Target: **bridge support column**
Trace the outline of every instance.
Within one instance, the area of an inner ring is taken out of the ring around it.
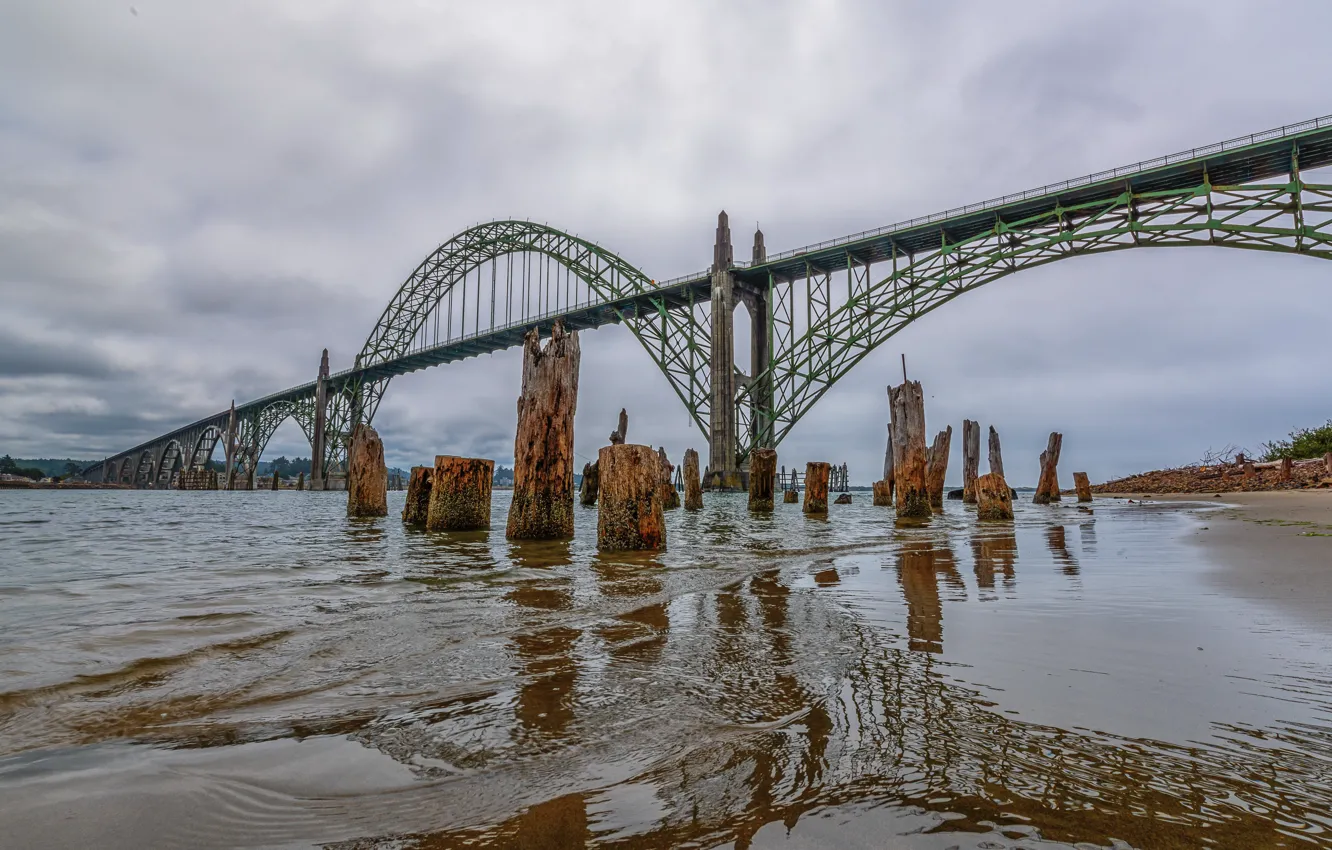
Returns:
[[[326,438],[327,406],[327,380],[329,376],[328,350],[324,348],[317,379],[315,403],[311,461],[310,490],[325,490],[325,477],[324,462]]]
[[[736,459],[737,433],[735,407],[736,384],[735,379],[733,330],[734,326],[735,288],[732,272],[733,255],[727,214],[723,210],[718,217],[711,285],[711,352],[710,373],[711,389],[709,435],[709,467],[704,479],[704,490],[741,490],[742,483]]]
[[[742,285],[737,289],[750,317],[750,426],[753,432],[753,446],[763,448],[773,448],[773,387],[765,373],[768,368],[771,354],[771,311],[770,293],[767,287]],[[762,230],[756,230],[754,237],[752,265],[760,265],[766,262],[766,252]]]
[[[236,438],[237,423],[234,398],[229,413],[224,449],[225,455],[225,481],[224,490],[236,490],[236,471],[234,465],[237,445]]]

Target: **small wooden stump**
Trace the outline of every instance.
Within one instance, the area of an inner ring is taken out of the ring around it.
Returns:
[[[580,503],[585,506],[591,506],[596,504],[598,500],[599,478],[597,462],[593,461],[584,465],[579,493]]]
[[[777,452],[769,447],[753,450],[750,457],[749,496],[748,506],[751,510],[770,511],[774,508],[774,493],[777,459]]]
[[[437,455],[431,478],[426,528],[431,531],[460,531],[486,529],[490,528],[491,494],[494,464],[492,460]]]
[[[516,540],[564,539],[573,536],[574,417],[577,403],[580,351],[578,333],[566,334],[562,322],[556,320],[547,343],[543,346],[536,328],[527,332],[524,343],[521,393],[517,403],[518,423],[515,440],[514,490],[507,523],[506,538]]]
[[[358,424],[353,431],[348,457],[347,490],[348,494],[347,513],[348,517],[387,517],[387,473],[382,442],[374,429],[364,424]]]
[[[685,490],[684,507],[688,510],[697,510],[702,509],[703,505],[699,463],[699,457],[697,451],[691,448],[685,451],[683,465],[683,477]]]
[[[674,486],[673,477],[674,466],[670,463],[663,446],[658,448],[658,456],[661,469],[661,487],[660,498],[664,510],[676,509],[680,507],[679,495]]]
[[[891,405],[897,518],[921,519],[932,515],[926,478],[927,466],[923,393],[920,383],[908,381],[897,387],[889,388],[888,392]]]
[[[1061,500],[1057,477],[1057,468],[1062,442],[1062,435],[1057,432],[1051,432],[1046,450],[1040,456],[1041,471],[1033,501],[1037,504],[1047,505],[1052,502]]]
[[[641,550],[665,550],[666,544],[663,507],[660,500],[660,464],[658,455],[647,445],[618,444],[601,448],[597,462],[600,473],[600,506],[598,518],[598,550],[603,552]]]
[[[952,429],[949,425],[945,431],[939,432],[927,454],[927,483],[931,508],[934,513],[943,513],[945,484],[951,441]]]
[[[992,425],[989,429],[988,448],[988,455],[989,471],[1002,477],[1004,473],[1001,451],[1000,438],[995,428]]]
[[[875,506],[891,506],[893,503],[893,493],[892,482],[888,480],[882,480],[873,483],[873,499],[872,504]]]
[[[425,526],[428,518],[433,468],[422,466],[416,466],[411,469],[407,492],[402,517],[404,524],[414,526]]]
[[[975,494],[975,481],[979,474],[980,435],[978,422],[971,420],[964,420],[962,441],[963,457],[963,503],[974,504],[978,501]]]
[[[1280,475],[1279,480],[1283,482],[1290,481],[1292,477],[1293,469],[1292,459],[1288,458],[1282,458],[1280,464]]]
[[[272,473],[271,480],[271,491],[278,491],[280,488],[280,476],[275,469]]]
[[[835,499],[834,504],[843,505],[848,504],[852,504],[852,495],[849,493],[842,493]]]
[[[783,502],[789,504],[795,504],[799,502],[799,492],[795,489],[787,489],[784,492]]]
[[[1246,461],[1243,465],[1243,475],[1245,479],[1252,479],[1256,473],[1252,463]]]
[[[1084,472],[1074,472],[1073,476],[1078,502],[1092,502],[1093,498],[1088,475]]]
[[[296,485],[296,491],[303,491],[305,488],[305,475],[303,471],[298,473],[298,477]]]
[[[824,462],[809,462],[806,467],[803,512],[807,514],[817,515],[826,514],[828,510],[828,504],[827,500],[830,465]]]
[[[1012,491],[1001,474],[990,473],[979,477],[976,482],[976,488],[978,507],[978,518],[982,520],[1010,520],[1014,519],[1012,499]]]

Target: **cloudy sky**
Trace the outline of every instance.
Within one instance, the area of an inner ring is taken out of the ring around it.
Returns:
[[[659,280],[707,267],[718,209],[730,212],[740,257],[758,221],[773,252],[1332,112],[1331,8],[1322,0],[1284,3],[1280,15],[1261,2],[786,2],[340,2],[336,0],[0,0],[0,454],[98,458],[243,400],[312,379],[325,346],[336,369],[348,366],[398,285],[433,247],[478,221],[510,217],[543,221],[596,240]],[[1313,259],[1206,248],[1081,258],[1016,275],[959,299],[892,338],[831,391],[779,447],[781,462],[846,461],[860,484],[879,475],[886,394],[903,351],[925,387],[931,428],[972,417],[1001,429],[1011,479],[1032,484],[1046,432],[1063,431],[1065,469],[1085,468],[1096,479],[1195,460],[1209,447],[1248,445],[1332,417],[1327,335],[1332,309],[1332,267]],[[392,464],[411,465],[443,452],[511,459],[520,363],[515,350],[396,379],[376,419]],[[666,446],[672,457],[705,444],[655,366],[624,328],[585,333],[576,451],[593,457],[622,405],[631,411],[631,440]],[[309,454],[299,429],[290,421],[277,432],[266,456]]]

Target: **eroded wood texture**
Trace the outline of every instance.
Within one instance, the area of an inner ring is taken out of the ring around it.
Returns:
[[[751,510],[770,511],[774,506],[774,493],[778,453],[772,448],[761,448],[753,451],[750,456],[749,497],[748,505]]]
[[[684,506],[686,510],[700,510],[703,506],[700,472],[699,457],[697,451],[691,448],[686,450],[684,455],[682,475],[685,489]]]
[[[411,468],[402,518],[404,524],[414,526],[425,526],[428,516],[433,468],[424,466],[415,466]]]
[[[908,381],[899,386],[888,389],[891,406],[894,462],[894,478],[897,514],[899,518],[926,518],[932,515],[926,477],[927,469],[923,392],[919,382]]]
[[[674,467],[670,462],[663,446],[658,448],[658,454],[661,471],[661,491],[660,496],[662,504],[664,510],[676,509],[680,507],[679,495],[674,486],[673,477]]]
[[[979,474],[980,444],[980,436],[979,423],[972,420],[964,420],[962,440],[963,458],[963,502],[969,504],[975,504],[977,500],[975,493],[975,481]]]
[[[440,455],[436,457],[432,476],[426,527],[432,531],[457,531],[486,529],[490,528],[491,496],[494,464],[492,460]]]
[[[627,437],[628,416],[626,411],[623,407],[619,413],[617,429],[612,432],[609,438],[612,445],[620,445],[624,444]]]
[[[1062,435],[1057,432],[1051,432],[1046,449],[1040,456],[1040,464],[1041,468],[1036,491],[1033,499],[1034,503],[1045,505],[1061,500],[1057,477],[1057,466],[1062,444]]]
[[[663,506],[660,499],[660,458],[648,445],[618,444],[601,448],[598,460],[600,478],[600,506],[598,516],[598,547],[599,551],[664,550],[666,546]]]
[[[387,517],[387,473],[382,442],[373,428],[364,424],[358,424],[353,430],[348,457],[347,490],[348,494],[347,513],[348,517]]]
[[[934,513],[943,513],[944,507],[945,484],[951,444],[952,427],[948,426],[944,431],[939,432],[927,453],[927,483],[931,508]]]
[[[788,489],[784,491],[783,502],[789,504],[795,504],[799,502],[799,491],[795,489]]]
[[[1088,474],[1084,472],[1073,472],[1073,478],[1078,502],[1092,502],[1093,498]]]
[[[581,504],[585,506],[595,505],[598,501],[599,479],[597,462],[593,461],[585,464],[583,470],[579,496]]]
[[[528,332],[524,341],[521,392],[517,403],[518,425],[515,440],[514,488],[506,532],[508,539],[563,539],[573,536],[574,419],[577,403],[580,351],[577,333],[566,333],[561,321],[555,321],[548,341],[542,345],[537,328]]]
[[[872,504],[875,506],[891,506],[893,503],[893,493],[892,482],[888,480],[882,480],[873,483],[873,491]]]
[[[1001,451],[1000,439],[996,429],[991,425],[989,429],[988,448],[988,454],[989,472],[1003,476],[1004,472]]]
[[[834,500],[834,504],[842,505],[847,504],[853,504],[852,495],[849,493],[842,493]]]
[[[1013,520],[1012,491],[1002,475],[994,472],[978,477],[976,484],[978,511],[978,518],[982,520]]]
[[[828,510],[828,487],[830,471],[830,464],[825,462],[809,462],[806,467],[803,512],[807,514],[826,514]]]

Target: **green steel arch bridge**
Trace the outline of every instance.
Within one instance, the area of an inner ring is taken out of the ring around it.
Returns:
[[[1332,260],[1332,184],[1305,182],[1301,173],[1332,164],[1332,115],[1054,184],[772,255],[757,232],[749,261],[734,259],[726,213],[720,214],[710,269],[660,282],[598,244],[531,221],[495,221],[468,229],[442,244],[421,262],[392,297],[350,369],[330,374],[326,351],[317,380],[224,410],[103,460],[83,471],[84,479],[168,488],[182,471],[202,470],[222,443],[226,479],[251,487],[258,459],[279,424],[293,417],[311,440],[315,488],[342,469],[350,430],[356,422],[371,422],[393,377],[518,345],[531,327],[548,334],[555,320],[574,330],[621,323],[640,341],[709,443],[708,484],[737,487],[752,448],[778,445],[827,390],[873,350],[912,322],[960,295],[1015,272],[1079,256],[1148,247],[1217,247],[1288,253]],[[735,367],[733,328],[737,303],[745,304],[751,327],[750,371]]]

